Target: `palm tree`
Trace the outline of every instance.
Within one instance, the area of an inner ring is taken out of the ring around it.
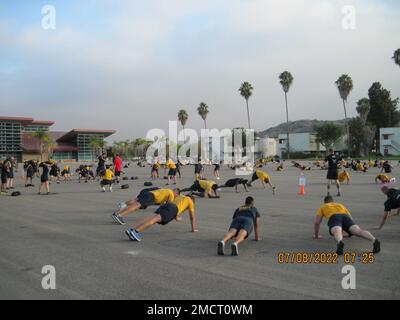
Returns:
[[[400,48],[396,50],[393,57],[394,60],[397,65],[400,66]]]
[[[279,76],[280,82],[281,85],[285,94],[286,112],[287,132],[287,159],[290,159],[290,145],[289,132],[290,134],[289,121],[288,102],[287,95],[294,80],[294,79],[291,73],[287,71],[285,71]]]
[[[367,98],[363,98],[358,101],[357,104],[356,110],[359,115],[361,120],[362,120],[363,125],[365,125],[367,121],[367,118],[371,109],[371,107],[370,100]]]
[[[180,122],[183,128],[184,140],[186,139],[185,134],[185,126],[189,117],[187,111],[183,109],[181,109],[178,113],[178,119]]]
[[[49,157],[52,158],[54,151],[54,149],[57,145],[56,141],[53,138],[49,137],[49,139],[45,142],[44,147]]]
[[[100,147],[100,140],[96,137],[91,137],[90,142],[89,140],[89,145],[94,152],[95,150],[95,153],[99,153]]]
[[[209,112],[208,108],[210,108],[203,102],[202,102],[197,109],[199,116],[203,119],[205,127],[206,130],[207,128],[207,116]]]
[[[343,74],[335,83],[339,91],[341,99],[342,99],[343,103],[345,118],[345,125],[347,133],[348,145],[348,154],[350,158],[351,152],[351,145],[350,132],[348,122],[347,112],[346,105],[347,100],[350,93],[353,89],[353,81],[352,79],[349,75]]]
[[[39,140],[40,145],[40,149],[41,161],[43,161],[43,155],[45,152],[44,148],[45,144],[51,140],[51,138],[47,130],[39,130],[37,131],[32,133],[32,136],[37,139]]]
[[[246,101],[247,110],[248,120],[248,126],[250,130],[251,128],[250,116],[249,109],[249,100],[252,95],[254,89],[250,83],[248,82],[244,82],[239,89],[240,94]]]
[[[104,139],[97,136],[95,136],[91,138],[89,142],[89,146],[98,153],[103,153],[107,146],[107,142]]]

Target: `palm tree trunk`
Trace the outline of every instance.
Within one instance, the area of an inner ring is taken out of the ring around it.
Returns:
[[[289,118],[288,103],[287,94],[285,91],[285,95],[286,113],[287,131],[287,160],[290,160],[290,137],[289,122]]]
[[[251,130],[251,126],[250,117],[249,108],[248,99],[246,99],[247,112],[248,118],[248,122],[249,130]]]
[[[345,118],[345,125],[347,133],[348,151],[348,157],[351,157],[351,144],[350,133],[350,129],[348,124],[347,111],[345,100],[343,98],[343,103]]]
[[[207,130],[207,122],[205,118],[204,121],[204,122],[206,133],[204,146],[205,150],[204,149],[205,153],[205,157],[207,161],[211,159],[208,159],[209,157],[208,150],[209,152],[209,140]],[[200,156],[201,154],[201,148],[200,149]],[[200,145],[201,146],[201,142]]]
[[[42,163],[43,161],[43,144],[44,143],[40,142],[40,157]]]

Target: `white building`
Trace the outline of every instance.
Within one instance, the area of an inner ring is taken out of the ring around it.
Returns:
[[[313,153],[320,152],[325,152],[326,148],[317,142],[316,135],[312,133],[295,133],[293,134],[289,134],[290,144],[290,151],[293,152]],[[287,134],[280,134],[278,138],[279,148],[283,154],[287,151]]]
[[[279,140],[266,137],[266,138],[257,139],[256,143],[255,144],[255,151],[258,157],[265,158],[273,157],[277,155],[280,156],[280,151],[278,147],[278,141]]]
[[[389,155],[396,155],[394,156],[400,155],[400,128],[396,127],[398,128],[381,128],[380,131],[380,153],[386,156]]]

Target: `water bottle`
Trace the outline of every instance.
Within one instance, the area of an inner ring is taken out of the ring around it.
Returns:
[[[304,174],[305,173],[301,173],[301,175],[299,181],[299,186],[306,186],[306,178]]]

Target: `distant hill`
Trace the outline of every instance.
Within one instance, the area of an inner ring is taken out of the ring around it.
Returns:
[[[308,133],[312,132],[315,125],[321,125],[327,122],[333,122],[338,125],[344,126],[344,120],[329,121],[311,120],[299,120],[297,121],[289,122],[290,129],[290,133]],[[273,127],[261,132],[259,132],[259,136],[264,137],[277,138],[279,134],[282,134],[286,133],[286,123],[282,123],[277,126]]]

